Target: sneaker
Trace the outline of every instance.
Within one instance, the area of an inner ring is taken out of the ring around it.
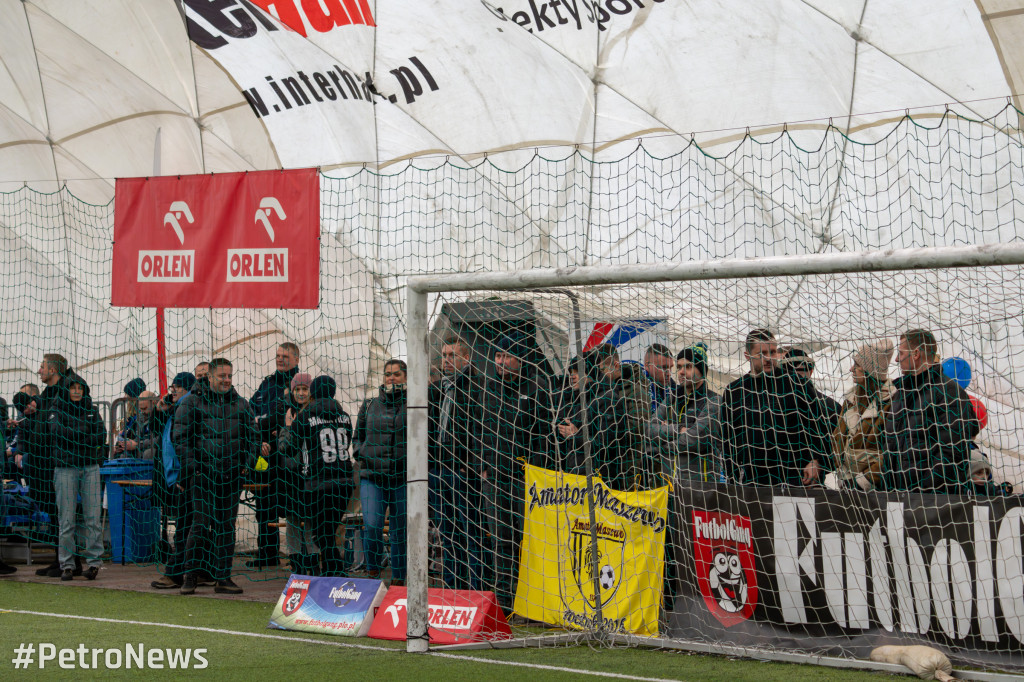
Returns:
[[[155,589],[177,589],[182,587],[183,581],[182,579],[169,576],[163,576],[159,579],[151,582],[151,587]]]
[[[83,574],[86,579],[91,581],[96,579],[99,572],[99,566],[89,566],[84,572]]]
[[[217,581],[214,590],[215,593],[222,594],[243,594],[243,589],[239,587],[229,578]]]
[[[197,579],[194,573],[189,573],[184,576],[182,584],[180,588],[180,594],[185,595],[189,595],[194,594],[197,586]]]
[[[52,578],[61,577],[62,573],[62,570],[58,561],[54,561],[54,562],[42,568],[36,570],[36,575],[42,577],[50,577]]]
[[[71,581],[74,577],[73,573],[73,569],[67,568],[69,569],[64,569],[60,577],[61,581]]]
[[[247,568],[258,570],[271,567],[278,567],[280,564],[280,558],[275,556],[276,557],[258,558],[253,559],[245,563]]]
[[[16,568],[7,564],[0,560],[0,575],[10,575],[16,572],[17,570]]]

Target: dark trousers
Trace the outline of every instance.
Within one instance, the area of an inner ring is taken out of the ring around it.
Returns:
[[[30,453],[26,456],[24,475],[31,499],[37,504],[38,510],[48,515],[49,519],[49,525],[40,525],[31,534],[32,539],[43,543],[56,545],[57,541],[58,515],[54,485],[54,475],[55,467],[52,459],[45,457],[37,457],[35,453]]]
[[[235,541],[235,522],[237,515],[242,481],[240,475],[200,473],[191,483],[192,521],[186,542],[185,559],[185,572],[207,571],[216,581],[230,578]]]
[[[171,490],[165,491],[163,512],[166,518],[174,518],[175,526],[170,553],[166,560],[165,575],[176,578],[182,576],[186,571],[186,551],[187,541],[193,520],[193,501],[190,494],[173,486]]]
[[[494,507],[495,521],[494,550],[495,570],[494,589],[496,598],[500,606],[507,612],[511,610],[517,581],[522,537],[524,485],[521,475],[517,476],[514,472],[501,472],[491,469],[491,483],[494,488]]]
[[[290,523],[302,524],[310,530],[314,542],[320,551],[319,563],[313,554],[309,562],[314,565],[320,563],[320,575],[344,575],[343,551],[338,547],[337,536],[338,527],[343,523],[346,510],[354,488],[351,482],[335,482],[321,485],[317,490],[294,490],[284,502],[285,511]],[[315,573],[313,566],[304,569]]]
[[[280,549],[280,530],[276,527],[270,527],[270,523],[277,522],[281,514],[278,496],[277,483],[270,474],[271,472],[257,472],[254,477],[254,482],[258,484],[268,484],[267,488],[258,488],[254,492],[255,516],[257,524],[257,543],[258,551],[257,558],[264,560],[274,559],[278,557]]]
[[[483,482],[475,472],[464,473],[447,470],[431,470],[429,479],[431,516],[438,528],[441,538],[443,560],[442,579],[445,587],[451,589],[485,590],[490,582],[491,550],[485,548],[484,540],[486,536],[481,489]]]

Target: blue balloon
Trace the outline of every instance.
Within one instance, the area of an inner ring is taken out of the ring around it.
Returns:
[[[956,381],[962,388],[966,389],[971,380],[972,374],[970,366],[965,360],[959,357],[951,357],[943,361],[942,365],[943,373],[948,377]]]

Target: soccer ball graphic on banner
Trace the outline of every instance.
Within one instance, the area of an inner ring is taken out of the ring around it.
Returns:
[[[615,585],[615,576],[614,569],[611,565],[605,564],[600,568],[599,578],[600,584],[603,590],[611,590]]]

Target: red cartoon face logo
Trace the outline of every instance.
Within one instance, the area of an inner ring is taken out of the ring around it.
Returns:
[[[296,612],[301,606],[307,596],[310,583],[310,580],[293,580],[286,590],[282,612],[284,616],[289,616]]]
[[[757,602],[757,585],[752,540],[751,522],[749,518],[715,512],[693,511],[693,519],[695,568],[699,588],[710,611],[724,626],[729,627],[748,619],[752,614]]]

